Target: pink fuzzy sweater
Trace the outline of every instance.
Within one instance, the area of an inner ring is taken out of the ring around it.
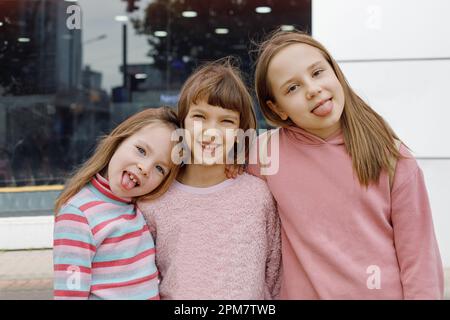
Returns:
[[[280,225],[273,198],[265,182],[245,173],[234,180],[230,179],[212,187],[198,188],[185,185],[175,181],[166,194],[154,201],[138,203],[156,239],[156,261],[160,274],[160,299],[269,299],[277,295],[279,290],[279,275],[281,255],[280,242]]]

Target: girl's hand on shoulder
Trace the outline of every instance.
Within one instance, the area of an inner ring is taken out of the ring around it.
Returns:
[[[233,164],[231,165],[226,165],[225,169],[225,173],[228,179],[235,179],[238,175],[242,175],[243,174],[245,170],[245,166],[243,165],[237,165]]]

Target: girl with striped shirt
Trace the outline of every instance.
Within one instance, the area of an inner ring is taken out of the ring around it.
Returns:
[[[137,200],[155,199],[164,193],[177,175],[178,169],[171,160],[171,152],[173,145],[171,138],[172,131],[178,127],[177,115],[169,108],[165,107],[157,109],[148,109],[133,116],[122,123],[101,141],[93,155],[68,182],[55,205],[54,250],[54,299],[159,299],[158,280],[158,273],[155,263],[155,251],[154,242],[143,216],[135,205]]]

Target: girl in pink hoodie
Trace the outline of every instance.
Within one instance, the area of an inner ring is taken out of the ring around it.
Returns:
[[[272,159],[276,159],[276,169],[268,175],[261,175],[262,161],[249,166],[249,171],[265,179],[277,203],[282,225],[282,260],[283,272],[280,297],[286,299],[440,299],[443,295],[443,269],[433,227],[432,216],[422,171],[413,157],[385,121],[352,90],[336,62],[322,45],[309,36],[298,31],[288,32],[277,31],[260,45],[255,75],[255,87],[261,109],[267,121],[281,128],[268,135],[260,136],[259,149],[268,148]],[[279,148],[269,148],[275,139]]]

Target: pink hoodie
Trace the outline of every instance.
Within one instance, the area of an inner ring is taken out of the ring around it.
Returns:
[[[441,299],[443,295],[443,268],[433,227],[432,216],[422,171],[409,151],[402,144],[400,151],[405,158],[398,160],[391,193],[388,173],[383,171],[378,184],[362,187],[353,171],[351,159],[345,148],[342,131],[324,140],[297,127],[279,129],[279,169],[276,174],[264,177],[277,203],[282,225],[282,257],[283,273],[280,299]],[[259,176],[259,165],[250,165],[249,172]]]

